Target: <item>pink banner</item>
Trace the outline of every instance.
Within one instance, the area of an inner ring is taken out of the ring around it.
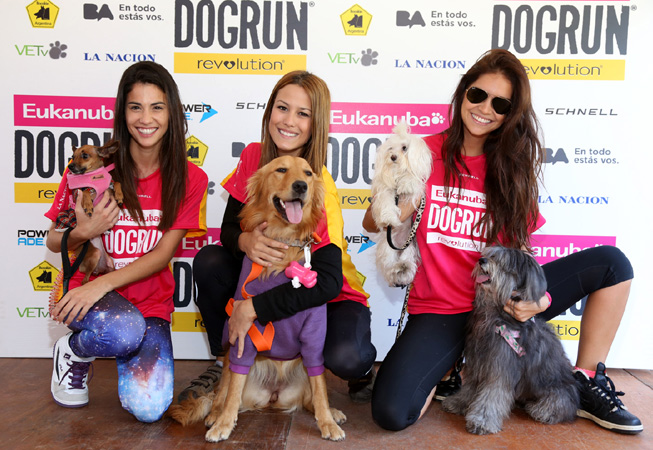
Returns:
[[[14,95],[14,126],[23,126],[82,128],[113,128],[115,98],[108,97],[79,97],[24,95]]]
[[[207,233],[203,236],[192,238],[184,238],[181,243],[174,256],[178,258],[193,258],[202,247],[206,245],[221,245],[220,236],[220,228],[208,228]]]
[[[404,120],[409,124],[411,133],[423,135],[435,134],[444,130],[448,127],[448,104],[406,104],[384,103],[354,103],[336,102],[331,104],[331,112],[330,133],[356,133],[379,134],[390,134],[394,125]]]
[[[616,245],[616,237],[612,236],[581,236],[559,235],[532,235],[531,239],[534,255],[539,264],[544,264],[573,253],[575,253],[587,248],[596,247],[603,245]]]

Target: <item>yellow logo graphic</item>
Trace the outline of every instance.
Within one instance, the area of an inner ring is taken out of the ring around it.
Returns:
[[[216,74],[264,75],[282,75],[293,70],[306,70],[306,55],[272,54],[218,54],[196,53],[174,53],[174,73]]]
[[[342,209],[367,209],[371,202],[371,191],[368,189],[338,189]]]
[[[367,33],[373,16],[357,4],[356,4],[341,14],[340,16],[344,31],[346,35],[355,36],[365,36]]]
[[[618,80],[625,80],[625,60],[583,60],[537,59],[525,59],[521,61],[527,73],[529,79],[536,80]]]
[[[188,160],[199,166],[202,166],[205,160],[208,150],[208,146],[194,136],[190,136],[190,137],[186,139],[186,144],[187,154]]]
[[[199,312],[173,312],[172,317],[172,324],[171,328],[173,332],[205,332],[205,327]]]
[[[59,271],[53,265],[46,261],[45,260],[29,271],[29,275],[35,291],[51,291]]]
[[[547,323],[552,326],[554,332],[558,335],[561,340],[579,340],[580,333],[581,323],[580,321],[570,320],[551,320]]]
[[[26,7],[32,27],[37,28],[54,28],[58,14],[59,8],[55,4],[48,0],[36,0]]]
[[[52,203],[55,197],[58,187],[58,183],[14,183],[15,203]]]

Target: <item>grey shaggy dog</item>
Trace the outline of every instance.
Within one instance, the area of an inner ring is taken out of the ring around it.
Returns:
[[[533,419],[548,424],[573,421],[579,402],[579,396],[572,372],[572,367],[558,338],[549,325],[541,319],[534,318],[525,322],[519,322],[503,310],[507,298],[519,301],[537,301],[546,294],[546,281],[543,270],[531,255],[520,250],[494,246],[485,249],[473,272],[476,282],[476,294],[473,311],[469,320],[464,352],[465,360],[463,383],[460,391],[444,400],[442,406],[448,412],[465,415],[467,431],[476,434],[488,434],[497,433],[515,405],[522,406]]]

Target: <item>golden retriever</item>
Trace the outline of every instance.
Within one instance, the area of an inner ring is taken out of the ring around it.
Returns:
[[[338,424],[344,423],[347,417],[340,411],[329,406],[324,372],[315,376],[309,376],[301,357],[289,360],[270,359],[259,354],[247,375],[230,371],[229,352],[227,352],[222,378],[215,392],[206,397],[192,398],[170,408],[169,415],[183,425],[206,418],[204,423],[210,428],[205,435],[207,441],[214,442],[228,439],[236,424],[239,412],[272,407],[290,412],[302,406],[314,413],[323,439],[344,440],[345,434]],[[241,226],[244,231],[251,231],[263,222],[269,223],[264,233],[267,237],[284,242],[304,242],[309,240],[323,217],[324,185],[319,175],[313,173],[309,164],[301,157],[284,156],[277,158],[257,171],[249,180],[247,201],[241,213]],[[285,271],[289,264],[304,257],[303,248],[289,245],[284,261],[263,269],[258,279],[263,280]],[[320,359],[324,343],[319,343]],[[281,326],[285,320],[274,322]]]

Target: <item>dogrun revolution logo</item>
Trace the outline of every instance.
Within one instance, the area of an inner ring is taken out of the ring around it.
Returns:
[[[562,59],[521,59],[530,79],[549,80],[625,80],[625,60],[618,57],[627,55],[629,23],[631,7],[626,5],[606,4],[580,6],[551,2],[551,4],[533,6],[529,5],[501,4],[494,5],[492,23],[492,48],[506,49],[518,55],[537,53],[541,55],[560,55]],[[607,56],[619,55],[617,58],[596,58],[596,55]]]
[[[308,42],[308,2],[276,1],[255,2],[251,1],[238,2],[230,0],[221,1],[203,0],[199,1],[185,0],[175,0],[175,26],[174,45],[178,48],[186,48],[196,44],[203,48],[209,48],[216,45],[224,49],[238,48],[243,49],[261,49],[276,50],[281,47],[290,50],[307,50]]]
[[[197,1],[189,0],[175,0],[175,21],[174,42],[176,48],[187,48],[195,46],[205,49],[211,48],[234,49],[306,51],[308,47],[308,2],[276,1],[257,2],[249,1],[238,2],[230,0],[219,2],[208,0]],[[175,52],[174,57],[174,73],[261,75],[282,75],[290,71],[306,69],[306,54],[271,54],[267,53],[253,54],[231,53],[187,53]]]

